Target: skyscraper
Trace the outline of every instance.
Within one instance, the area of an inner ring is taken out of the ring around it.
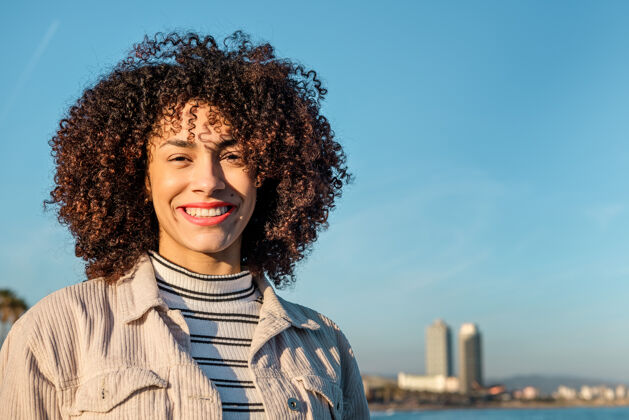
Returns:
[[[476,325],[471,323],[466,323],[461,326],[459,334],[459,352],[460,356],[459,363],[459,385],[461,393],[469,393],[475,384],[482,386],[482,364],[481,341],[481,335]]]
[[[442,375],[447,377],[452,376],[452,354],[451,333],[450,329],[443,320],[439,319],[426,328],[426,374],[430,376],[437,375]]]

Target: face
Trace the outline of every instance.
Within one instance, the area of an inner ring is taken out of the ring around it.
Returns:
[[[153,203],[159,226],[159,252],[167,258],[180,263],[200,254],[239,264],[240,258],[241,236],[254,211],[256,196],[255,183],[243,164],[239,147],[233,140],[224,123],[220,128],[209,125],[207,115],[209,109],[207,105],[199,106],[195,112],[197,118],[194,124],[194,140],[187,140],[191,103],[184,107],[181,129],[176,135],[168,129],[172,126],[162,120],[163,135],[151,138],[149,142],[149,158],[147,188]]]

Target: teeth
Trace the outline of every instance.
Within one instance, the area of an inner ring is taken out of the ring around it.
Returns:
[[[222,215],[226,213],[230,208],[226,206],[221,207],[209,208],[185,208],[186,213],[194,217],[214,217]]]

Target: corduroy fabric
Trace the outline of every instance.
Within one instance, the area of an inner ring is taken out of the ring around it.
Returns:
[[[144,255],[131,272],[112,285],[101,279],[95,279],[62,289],[44,298],[15,323],[0,351],[0,419],[222,419],[221,400],[217,389],[190,355],[190,335],[181,311],[169,309],[159,295],[153,269],[148,257]],[[264,298],[259,321],[253,336],[248,362],[268,419],[369,419],[369,414],[358,367],[346,338],[332,321],[312,310],[281,299],[265,279],[256,277],[255,281]]]

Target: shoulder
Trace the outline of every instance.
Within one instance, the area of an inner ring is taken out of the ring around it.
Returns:
[[[91,313],[90,308],[101,307],[112,298],[112,290],[115,286],[108,284],[104,279],[94,279],[75,284],[58,290],[44,297],[21,316],[15,324],[13,328],[19,328],[26,332],[35,331],[43,327],[61,326],[81,316]]]
[[[59,378],[60,372],[67,368],[64,364],[72,362],[74,350],[84,341],[81,337],[90,331],[94,324],[111,313],[112,297],[115,293],[113,286],[101,279],[94,279],[60,289],[48,295],[42,299],[21,316],[12,327],[3,346],[11,347],[7,352],[21,353],[25,354],[31,353],[38,362],[40,368],[48,377]]]
[[[330,329],[337,331],[341,331],[340,330],[339,326],[333,321],[329,318],[323,314],[309,307],[293,302],[287,300],[281,297],[278,297],[287,310],[288,311],[298,314],[302,317],[307,319],[311,319],[319,323],[322,327]]]

